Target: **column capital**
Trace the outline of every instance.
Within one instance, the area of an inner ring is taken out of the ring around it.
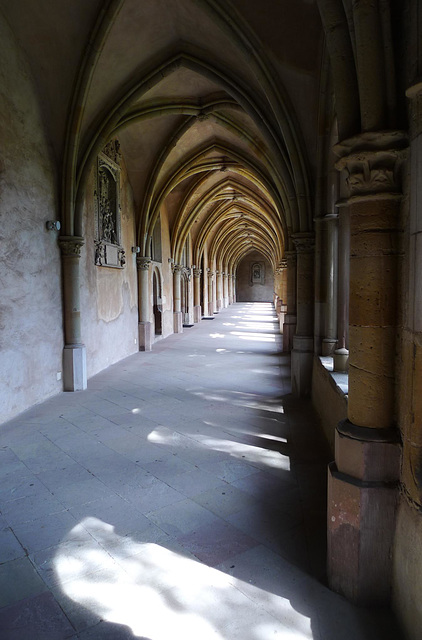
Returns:
[[[286,266],[289,267],[293,266],[296,262],[297,256],[296,251],[286,251],[284,255],[284,258],[286,262]]]
[[[334,145],[333,150],[339,159],[334,166],[340,171],[345,170],[347,174],[346,182],[349,189],[350,199],[386,198],[396,198],[401,196],[400,173],[401,164],[407,157],[408,138],[405,131],[382,131],[380,132],[366,132]]]
[[[152,263],[152,261],[150,258],[141,256],[137,256],[136,261],[138,270],[143,270],[147,271]]]
[[[315,243],[315,238],[314,233],[308,232],[298,233],[292,235],[292,237],[297,253],[309,253],[313,252]]]
[[[202,274],[202,270],[197,268],[194,268],[193,271],[194,278],[199,278],[201,275]]]
[[[61,236],[58,241],[62,256],[65,257],[74,257],[81,258],[81,250],[85,242],[84,237],[72,236]]]

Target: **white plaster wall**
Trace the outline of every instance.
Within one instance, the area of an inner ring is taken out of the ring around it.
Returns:
[[[126,264],[123,269],[95,266],[95,248],[94,244],[95,232],[94,199],[95,171],[92,172],[87,185],[84,209],[84,227],[85,245],[82,250],[81,267],[81,318],[82,340],[86,346],[87,356],[87,374],[88,378],[114,363],[138,351],[138,319],[136,255],[131,253],[131,247],[135,245],[135,232],[134,209],[132,193],[123,163],[121,174],[121,219],[122,245],[126,252]]]
[[[45,221],[58,218],[56,183],[49,147],[46,140],[38,101],[25,59],[21,55],[9,29],[0,14],[0,38],[1,46],[0,69],[0,287],[0,395],[1,421],[8,419],[31,406],[61,391],[63,382],[57,380],[57,373],[62,371],[63,330],[62,325],[60,257],[56,232],[46,231]]]

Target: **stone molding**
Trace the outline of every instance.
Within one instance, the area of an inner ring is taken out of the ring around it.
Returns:
[[[116,139],[108,142],[102,150],[102,153],[118,165],[120,165],[121,159],[120,145],[119,141]]]
[[[340,158],[334,166],[340,171],[347,171],[346,182],[349,188],[350,198],[365,198],[369,196],[378,197],[382,196],[393,197],[401,196],[400,171],[402,162],[406,159],[408,142],[406,133],[401,131],[388,131],[384,132],[367,132],[333,146],[334,153]]]
[[[186,268],[182,265],[178,264],[172,264],[172,273],[182,273],[185,269]]]
[[[297,253],[310,253],[314,251],[315,241],[315,237],[313,233],[301,233],[297,234],[293,234],[292,238],[295,246]]]
[[[85,242],[84,238],[75,236],[63,236],[59,238],[59,246],[63,257],[75,257],[80,258],[82,248]]]
[[[422,134],[422,81],[417,81],[406,90],[406,96],[410,99],[409,122],[410,137],[413,139]]]
[[[137,256],[136,261],[138,271],[139,270],[149,270],[150,265],[152,264],[152,260],[150,258],[141,256]]]
[[[202,272],[202,270],[197,268],[196,268],[192,270],[194,271],[193,272],[194,278],[199,278],[201,276]]]

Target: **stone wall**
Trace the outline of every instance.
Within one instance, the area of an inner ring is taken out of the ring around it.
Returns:
[[[1,419],[5,420],[59,392],[62,388],[61,375],[62,367],[63,330],[62,326],[60,253],[57,241],[57,231],[46,231],[46,220],[57,220],[57,183],[36,94],[25,60],[21,56],[6,23],[0,19],[0,39],[2,46],[0,69],[0,279],[1,286],[0,311],[0,393]]]
[[[236,278],[236,298],[238,302],[272,302],[274,293],[274,274],[270,263],[263,255],[258,252],[251,252],[241,261],[237,269]],[[262,283],[252,282],[251,270],[254,263],[262,263],[264,267],[264,274]]]
[[[131,253],[131,247],[135,245],[135,218],[132,192],[123,162],[120,179],[121,229],[122,237],[121,242],[126,254],[126,263],[123,269],[95,265],[95,219],[94,210],[95,168],[91,173],[87,186],[84,210],[84,229],[85,245],[82,250],[81,267],[81,309],[82,339],[87,349],[87,374],[88,378],[123,358],[138,351],[138,318],[136,254]]]

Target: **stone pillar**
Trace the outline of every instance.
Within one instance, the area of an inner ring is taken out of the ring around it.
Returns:
[[[227,272],[223,272],[222,277],[223,275],[223,304],[224,308],[227,308],[229,304],[228,280],[228,274]]]
[[[390,599],[392,565],[391,561],[400,468],[400,448],[398,434],[394,426],[395,406],[395,346],[397,298],[399,208],[401,195],[398,182],[399,168],[405,152],[406,138],[402,132],[363,133],[334,147],[340,158],[336,166],[340,170],[346,170],[350,195],[348,202],[351,228],[350,247],[350,350],[348,419],[340,423],[336,430],[335,461],[329,468],[328,509],[328,575],[331,588],[357,603],[363,604],[386,603]]]
[[[216,273],[216,312],[218,312],[222,309],[223,305],[223,275],[221,271],[217,270]]]
[[[233,276],[232,274],[228,274],[228,283],[229,301],[229,305],[233,304]]]
[[[202,270],[197,268],[193,268],[194,282],[194,322],[199,323],[202,317],[201,302],[200,293],[201,295],[201,276]]]
[[[276,311],[278,316],[280,333],[283,333],[284,324],[287,311],[286,298],[287,300],[287,260],[285,257],[279,264],[277,268],[278,273],[280,278],[280,290],[281,296],[277,300]],[[286,297],[282,298],[284,294]]]
[[[62,236],[59,240],[62,262],[63,288],[64,321],[65,343],[63,355],[63,387],[65,391],[79,391],[87,388],[86,348],[81,339],[80,296],[80,270],[79,266],[82,246],[84,245],[84,239],[76,236]]]
[[[214,276],[214,272],[209,269],[208,270],[208,291],[209,301],[208,314],[209,316],[213,316],[215,308],[214,306],[215,304],[215,287],[213,286]]]
[[[283,352],[291,351],[293,344],[293,337],[296,330],[296,251],[290,251],[285,253],[285,258],[287,266],[287,308],[283,325]]]
[[[174,314],[173,312],[174,324],[174,333],[183,333],[183,321],[181,307],[181,274],[183,269],[183,265],[173,265],[173,306]]]
[[[298,397],[304,397],[311,394],[311,385],[313,358],[313,346],[314,286],[314,233],[302,233],[293,235],[293,239],[297,252],[297,283],[296,312],[297,316],[296,325],[296,333],[293,338],[293,346],[291,363],[292,393]]]
[[[337,335],[338,337],[337,348],[334,352],[334,371],[347,371],[348,367],[349,353],[348,349],[349,341],[349,292],[350,267],[350,222],[349,207],[344,205],[339,208],[339,227],[338,250],[338,290]]]
[[[326,356],[333,355],[337,344],[337,303],[338,247],[338,214],[328,214],[322,218],[323,225],[322,236],[323,241],[322,246],[323,248],[321,257],[323,298],[325,299],[324,308],[323,336],[321,350],[321,355]]]
[[[232,276],[232,280],[233,298],[233,303],[237,302],[236,301],[237,294],[236,287],[236,276],[234,273]]]
[[[136,258],[138,278],[138,308],[139,320],[138,325],[139,347],[139,351],[151,351],[153,340],[153,326],[150,320],[150,305],[149,282],[149,269],[152,263],[150,258],[139,256]]]

